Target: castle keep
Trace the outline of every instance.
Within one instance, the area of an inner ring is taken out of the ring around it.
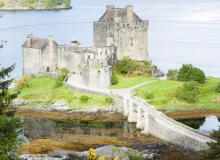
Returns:
[[[129,5],[124,8],[116,8],[112,5],[108,5],[104,14],[98,21],[93,23],[94,37],[94,43],[95,47],[104,46],[115,46],[117,58],[119,60],[126,56],[128,56],[133,59],[140,60],[146,60],[148,56],[148,31],[149,21],[140,19],[135,13],[133,7]]]
[[[147,39],[148,21],[141,20],[134,12],[132,6],[127,6],[124,8],[116,8],[110,4],[103,16],[96,22],[94,22],[94,47],[81,47],[78,41],[73,41],[69,44],[61,45],[57,44],[51,35],[46,38],[35,37],[31,34],[27,36],[27,38],[22,47],[23,51],[23,75],[35,75],[41,73],[56,73],[58,68],[67,68],[70,72],[71,79],[77,84],[91,87],[106,88],[110,87],[110,81],[112,73],[112,65],[115,60],[119,60],[126,56],[130,57],[137,60],[147,60],[148,55],[147,50]]]

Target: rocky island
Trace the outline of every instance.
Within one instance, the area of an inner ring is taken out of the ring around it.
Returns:
[[[70,6],[71,0],[0,0],[0,10],[48,10],[63,9],[67,9],[71,8],[71,4]]]

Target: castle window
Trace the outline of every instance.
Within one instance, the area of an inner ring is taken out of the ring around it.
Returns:
[[[134,41],[132,37],[131,39],[131,46],[135,45],[134,44]]]
[[[46,67],[46,72],[50,72],[50,68],[48,67]]]

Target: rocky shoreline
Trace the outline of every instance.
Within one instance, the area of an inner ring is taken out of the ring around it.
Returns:
[[[34,105],[30,107],[26,107],[31,103],[33,103],[32,102],[19,99],[15,99],[13,102],[13,105],[17,107],[19,109],[29,110],[36,111],[53,111],[69,113],[78,113],[82,112],[89,113],[106,112],[109,112],[120,113],[117,106],[114,105],[114,104],[106,106],[97,106],[93,105],[83,108],[74,107],[70,107],[65,100],[58,100],[53,103],[49,105]]]
[[[110,158],[119,157],[120,159],[129,160],[130,160],[131,155],[141,158],[145,160],[155,160],[159,159],[160,155],[159,151],[154,150],[150,150],[138,151],[130,148],[124,147],[118,147],[111,145],[106,145],[96,149],[95,150],[96,155],[104,156],[105,158],[110,157]],[[50,160],[86,160],[87,154],[88,156],[88,151],[80,152],[71,152],[58,150],[53,153],[49,154],[24,154],[20,157],[25,160],[33,159]]]

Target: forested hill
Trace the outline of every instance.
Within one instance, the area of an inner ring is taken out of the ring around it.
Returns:
[[[0,9],[16,10],[35,9],[62,9],[69,8],[71,7],[70,2],[71,4],[71,0],[0,0]]]

